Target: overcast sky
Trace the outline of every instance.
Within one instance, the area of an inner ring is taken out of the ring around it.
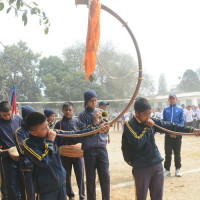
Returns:
[[[161,73],[165,74],[168,86],[178,83],[178,77],[181,77],[184,71],[189,68],[195,70],[200,67],[200,0],[107,0],[101,0],[102,3],[120,15],[126,21],[136,37],[141,53],[143,63],[144,71],[151,74],[154,78],[156,82]],[[14,18],[14,12],[5,15],[5,11],[0,13],[0,22],[1,26],[0,37],[0,41],[7,45],[13,44],[21,40],[25,41],[34,52],[38,52],[45,56],[53,55],[62,56],[62,50],[71,45],[76,41],[81,41],[85,42],[87,31],[87,21],[88,11],[86,7],[81,5],[77,7],[75,5],[75,0],[35,0],[39,5],[45,11],[51,22],[50,30],[48,35],[43,34],[43,28],[39,25],[37,16],[29,16],[28,25],[24,27],[20,17]],[[100,42],[111,40],[120,51],[124,51],[130,53],[135,57],[135,51],[130,38],[128,34],[118,21],[103,10],[101,13],[101,31]],[[0,46],[0,50],[3,50],[2,46]]]

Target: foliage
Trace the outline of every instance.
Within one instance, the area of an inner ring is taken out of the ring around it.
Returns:
[[[6,11],[7,15],[11,10],[14,10],[16,18],[17,16],[18,18],[19,13],[21,13],[23,24],[24,22],[24,26],[26,26],[28,22],[28,14],[35,15],[37,15],[39,18],[39,24],[44,26],[44,30],[45,34],[49,34],[48,33],[50,25],[49,19],[48,18],[43,10],[41,10],[36,2],[27,3],[23,0],[5,0],[2,2],[0,2],[0,11],[2,11],[6,8],[4,7],[8,7]],[[5,1],[6,3],[3,2]]]
[[[189,69],[185,71],[179,85],[179,87],[181,90],[181,91],[185,92],[189,92],[200,91],[200,80],[197,73],[190,69]]]
[[[91,83],[85,79],[85,72],[80,70],[83,63],[85,47],[84,43],[76,42],[75,44],[69,47],[63,51],[63,62],[60,58],[51,56],[48,58],[43,58],[40,63],[40,72],[39,74],[44,85],[44,91],[45,97],[51,100],[79,100],[83,99],[83,92],[88,89],[92,89],[96,91],[100,99],[117,99],[130,98],[134,91],[137,79],[137,73],[129,76],[122,80],[113,80],[108,77],[102,70],[98,63],[96,69],[94,76],[94,81]],[[101,45],[99,49],[98,56],[106,70],[110,75],[118,77],[122,77],[126,75],[132,71],[136,69],[136,65],[132,57],[128,54],[121,52],[116,51],[116,50],[112,43],[108,42]],[[141,95],[148,95],[153,93],[154,89],[154,84],[149,75],[144,75],[145,79],[142,85],[141,90]]]
[[[160,74],[158,82],[158,90],[157,94],[160,95],[164,95],[168,94],[167,85],[166,79],[164,74]]]
[[[41,99],[40,81],[37,76],[38,72],[38,64],[39,54],[35,54],[27,47],[25,43],[20,41],[16,45],[8,46],[6,47],[0,56],[0,87],[1,87],[0,91],[4,91],[4,94],[1,94],[1,99],[5,98],[7,99],[10,95],[11,89],[13,84],[15,84],[17,91],[17,101],[37,101]],[[7,93],[9,95],[4,95]]]

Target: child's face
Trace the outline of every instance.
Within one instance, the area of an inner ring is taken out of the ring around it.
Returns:
[[[177,98],[172,97],[171,96],[168,100],[170,104],[171,105],[175,105],[177,102]]]
[[[151,109],[148,109],[144,111],[139,113],[140,112],[135,111],[135,116],[143,123],[148,119],[152,118],[151,117]]]
[[[47,120],[45,122],[41,124],[36,126],[37,127],[32,128],[34,129],[30,131],[32,135],[43,138],[46,138],[50,129],[49,128]]]
[[[68,118],[72,118],[73,112],[73,107],[71,106],[65,106],[62,111],[65,117]]]
[[[1,117],[5,120],[10,120],[12,116],[12,110],[11,110],[7,112],[1,112]]]
[[[107,109],[107,105],[101,105],[100,104],[99,109],[106,110]]]
[[[55,120],[55,114],[51,114],[53,115],[50,115],[47,119],[48,122],[54,122]]]
[[[97,98],[95,97],[91,98],[87,103],[87,107],[89,107],[93,109],[95,109],[97,105]]]

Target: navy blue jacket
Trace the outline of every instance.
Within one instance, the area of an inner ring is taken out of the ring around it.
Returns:
[[[52,123],[48,123],[49,129],[54,129],[55,127],[55,122],[50,122]]]
[[[135,168],[141,168],[151,166],[162,161],[164,160],[161,156],[157,146],[155,142],[155,138],[154,137],[155,133],[161,130],[157,130],[154,126],[153,128],[148,127],[141,123],[133,116],[133,118],[126,122],[124,126],[124,130],[122,138],[122,149],[124,158],[127,163]],[[193,132],[193,128],[172,123],[173,122],[166,122],[162,120],[154,118],[152,118],[155,123],[156,124],[162,127],[173,131],[180,132],[189,132],[187,133]]]
[[[15,115],[9,120],[5,120],[2,118],[0,118],[0,145],[2,145],[2,148],[3,150],[8,149],[11,147],[16,146],[14,138],[15,130],[19,128],[23,122],[23,120],[20,116],[16,115]],[[2,152],[2,156],[8,156],[8,152]]]
[[[92,136],[85,139],[82,143],[82,148],[83,150],[95,148],[100,147],[106,147],[107,143],[107,134],[105,133],[97,133],[99,134],[92,135]],[[79,128],[82,129],[86,128],[87,127],[92,127],[94,122],[94,118],[95,110],[91,108],[87,107],[81,112],[80,113],[78,117]]]
[[[28,137],[30,133],[26,128],[24,124],[22,124],[22,126],[18,128],[15,132],[15,138],[16,146],[18,150],[20,157],[20,161],[19,159],[20,166],[22,170],[27,169],[31,169],[33,167],[32,162],[31,160],[27,158],[27,155],[26,157],[24,152],[23,145],[23,141]]]
[[[66,118],[64,115],[62,119],[62,120],[57,122],[54,128],[54,129],[58,130],[62,130],[73,131],[80,129],[79,128],[78,120],[74,118],[68,119],[70,118]]]
[[[45,139],[47,138],[42,138],[36,137],[30,134],[28,138],[24,140],[23,145],[24,150],[25,154],[29,159],[33,161],[33,170],[32,172],[33,176],[33,180],[36,193],[41,194],[48,193],[60,188],[66,184],[66,174],[65,170],[62,165],[59,153],[58,147],[62,145],[69,145],[81,142],[82,138],[72,138],[56,137],[55,142]],[[56,131],[57,133],[62,134],[79,134],[92,131],[96,128],[92,128],[69,132],[71,131]]]

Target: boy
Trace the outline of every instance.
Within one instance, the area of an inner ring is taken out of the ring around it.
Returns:
[[[65,148],[68,149],[68,154],[64,156],[61,155],[61,157],[62,163],[67,173],[66,174],[66,185],[67,195],[69,198],[69,200],[71,200],[75,199],[75,195],[72,189],[71,182],[71,176],[72,166],[73,166],[76,177],[77,183],[79,190],[79,198],[80,200],[84,200],[85,198],[84,176],[84,165],[83,158],[81,157],[72,157],[72,155],[70,155],[70,151],[74,150],[71,148],[75,149],[75,145],[71,146],[72,145],[65,145]],[[56,129],[67,131],[74,131],[79,129],[78,123],[78,119],[73,118],[73,104],[70,102],[66,102],[68,103],[64,103],[62,107],[62,111],[64,115],[62,119],[56,123],[55,128]],[[76,146],[78,145],[80,146],[78,143]]]
[[[44,110],[44,115],[46,116],[48,123],[48,125],[50,129],[54,129],[55,123],[55,113],[56,115],[55,111],[49,108],[48,108]]]
[[[99,109],[104,110],[102,111],[107,111],[107,106],[110,104],[104,101],[100,101],[102,102],[99,102]],[[110,144],[110,136],[109,131],[107,135],[108,137],[107,136],[108,144]],[[104,119],[105,122],[108,122],[108,119]]]
[[[37,194],[37,200],[44,200],[48,199],[53,200],[66,200],[66,172],[62,165],[58,149],[59,146],[67,144],[71,144],[76,143],[81,141],[81,138],[77,138],[73,139],[72,138],[56,137],[56,133],[65,134],[75,134],[73,133],[79,134],[90,131],[94,130],[96,128],[91,128],[80,131],[65,132],[59,131],[55,132],[48,127],[48,123],[45,116],[42,113],[34,112],[27,116],[26,121],[26,126],[30,133],[29,137],[23,142],[23,146],[25,154],[33,161],[33,179],[35,190]],[[108,127],[103,124],[98,127],[103,129],[103,131],[107,131]]]
[[[5,152],[1,152],[2,160],[2,169],[5,182],[5,186],[8,200],[16,200],[21,199],[20,194],[20,187],[23,192],[23,189],[21,188],[22,180],[22,175],[20,170],[19,161],[14,161],[9,155],[7,151],[3,151]],[[15,146],[14,136],[15,130],[19,128],[23,122],[22,118],[16,115],[14,117],[12,114],[12,107],[8,101],[2,101],[0,104],[0,112],[1,116],[0,121],[0,145],[2,145],[2,150],[6,150],[14,146]]]
[[[181,177],[182,175],[180,171],[181,165],[181,152],[182,136],[180,135],[175,136],[175,135],[166,134],[165,137],[165,160],[164,165],[165,171],[164,176],[171,176],[170,170],[172,157],[172,152],[174,153],[175,169],[176,167],[175,176],[177,177]],[[178,106],[177,103],[178,100],[176,95],[174,94],[170,94],[168,100],[168,101],[170,105],[169,106],[164,108],[163,113],[163,120],[165,121],[174,122],[175,124],[184,125],[184,112],[183,108]]]
[[[199,130],[195,130],[191,127],[183,126],[178,125],[171,122],[165,122],[159,119],[154,118],[150,119],[151,117],[151,106],[146,98],[137,98],[134,105],[135,113],[132,119],[131,119],[125,123],[124,130],[122,138],[122,150],[124,159],[127,163],[133,167],[132,171],[134,178],[135,182],[135,186],[137,199],[142,200],[146,200],[147,196],[148,188],[150,191],[150,195],[152,200],[162,200],[163,192],[164,175],[162,163],[163,160],[155,143],[154,133],[160,131],[153,127],[155,123],[156,124],[167,129],[179,132],[193,132],[199,135]]]
[[[96,168],[98,173],[102,194],[102,200],[109,200],[110,198],[110,183],[109,164],[108,155],[106,147],[107,143],[107,134],[103,133],[99,133],[94,135],[86,140],[85,139],[82,143],[82,148],[84,151],[84,157],[86,173],[87,191],[87,199],[90,200],[95,200],[96,198],[96,186],[95,182],[96,174]],[[91,90],[87,90],[84,94],[84,99],[85,109],[78,115],[79,125],[80,129],[83,129],[87,127],[91,127],[95,126],[100,123],[100,116],[98,112],[94,112],[97,105],[97,96],[95,91]]]
[[[33,166],[31,161],[24,155],[23,146],[23,141],[29,136],[29,132],[25,126],[25,120],[28,115],[33,112],[36,112],[36,110],[30,106],[27,105],[22,107],[22,113],[23,123],[15,132],[15,141],[20,158],[19,162],[20,164],[20,168],[22,172],[24,178],[23,180],[24,192],[23,196],[24,195],[26,200],[35,200],[35,193],[33,185],[32,176],[32,168]]]

